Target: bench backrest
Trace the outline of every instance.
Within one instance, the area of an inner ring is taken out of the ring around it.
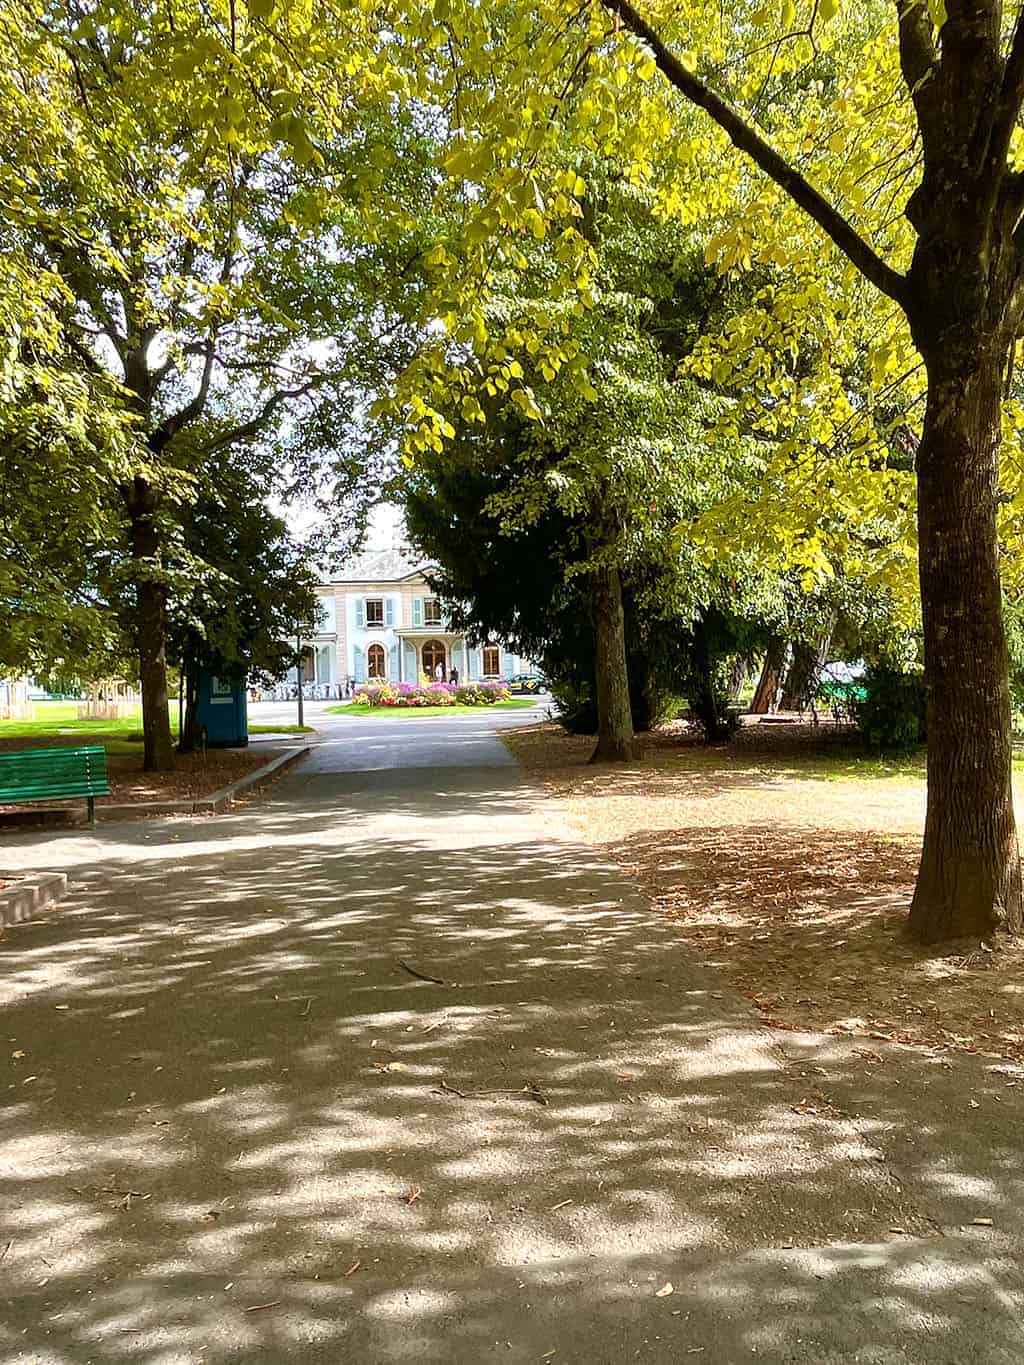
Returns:
[[[0,801],[8,802],[27,801],[62,797],[107,795],[110,791],[106,771],[106,759],[104,746],[67,747],[57,746],[40,749],[0,752]]]

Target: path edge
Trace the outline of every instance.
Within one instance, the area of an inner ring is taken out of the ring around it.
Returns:
[[[150,815],[192,814],[215,813],[229,809],[236,798],[252,787],[261,783],[278,771],[308,754],[313,746],[308,744],[288,750],[252,772],[207,796],[181,801],[161,801],[96,805],[95,812],[98,821],[108,821]]]
[[[0,893],[0,928],[19,923],[34,918],[37,913],[54,905],[66,895],[68,887],[68,876],[63,873],[43,873],[23,879],[7,890]]]

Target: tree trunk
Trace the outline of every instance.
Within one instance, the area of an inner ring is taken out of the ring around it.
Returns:
[[[179,734],[178,753],[195,753],[199,743],[198,704],[198,666],[190,653],[186,652],[182,664],[184,688],[184,713]]]
[[[931,351],[922,346],[929,373],[929,395],[917,460],[920,579],[924,630],[928,745],[928,802],[923,850],[910,918],[913,936],[926,943],[964,936],[984,937],[999,929],[1019,933],[1022,924],[1021,873],[1011,791],[1011,709],[998,558],[997,515],[1002,376],[1007,352],[997,342],[945,331]]]
[[[734,658],[730,668],[728,688],[728,695],[733,703],[738,703],[740,696],[749,676],[751,669],[751,661],[748,657],[739,655]]]
[[[782,682],[782,677],[788,646],[786,641],[778,637],[773,637],[769,642],[761,673],[750,708],[750,714],[764,715],[775,710]]]
[[[781,710],[806,711],[810,705],[817,689],[819,671],[828,654],[832,633],[831,628],[823,632],[816,644],[794,643],[792,656],[786,676],[779,705]]]
[[[590,762],[626,762],[638,757],[632,723],[626,658],[624,616],[620,576],[616,566],[599,567],[591,574],[591,605],[594,634],[596,696],[598,717],[598,738]]]
[[[706,743],[716,742],[729,737],[730,729],[716,686],[714,659],[706,619],[699,617],[693,627],[693,652],[694,694],[691,704],[703,732]]]
[[[141,569],[136,578],[135,636],[139,657],[142,700],[145,771],[173,771],[174,754],[171,736],[165,648],[166,632],[166,590],[163,584]],[[155,571],[159,566],[159,536],[153,519],[155,496],[151,484],[137,477],[126,500],[131,526],[132,556],[138,561],[148,562]]]

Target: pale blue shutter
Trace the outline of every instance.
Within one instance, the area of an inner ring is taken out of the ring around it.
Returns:
[[[513,676],[516,671],[515,664],[515,656],[505,650],[502,655],[502,677],[507,678]]]
[[[357,683],[362,683],[366,681],[365,657],[364,650],[357,644],[354,648],[354,675]]]
[[[424,623],[424,598],[413,598],[413,627],[422,627]]]
[[[417,654],[415,649],[409,642],[405,642],[404,648],[405,652],[404,657],[404,677],[405,681],[415,683],[419,682],[417,663]]]
[[[392,645],[389,650],[388,663],[388,677],[390,681],[395,682],[398,680],[398,645]]]
[[[355,623],[357,628],[361,629],[365,628],[365,610],[364,599],[357,598],[355,604]]]
[[[389,628],[394,626],[394,602],[392,597],[389,596],[385,598],[385,625]]]

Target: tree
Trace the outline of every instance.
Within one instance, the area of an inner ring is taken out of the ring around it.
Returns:
[[[517,458],[514,433],[523,427],[513,419],[509,428],[496,421],[471,436],[460,434],[441,451],[421,455],[396,491],[403,503],[411,541],[436,564],[430,583],[446,603],[453,624],[479,643],[502,638],[520,653],[538,659],[551,683],[561,722],[574,733],[599,734],[594,626],[589,575],[570,571],[586,542],[582,516],[547,501],[528,522],[505,523],[489,508],[499,501],[518,500],[523,470]],[[663,565],[638,566],[634,561],[622,574],[623,622],[631,733],[650,729],[680,695],[686,633],[660,613],[672,603],[671,571]]]
[[[14,176],[0,182],[11,237],[37,269],[60,282],[63,329],[78,364],[89,369],[138,434],[134,460],[124,462],[113,483],[124,525],[123,570],[131,580],[130,627],[140,663],[146,769],[172,765],[166,674],[171,540],[209,460],[253,441],[284,444],[290,461],[324,457],[322,433],[358,405],[357,391],[387,376],[401,347],[401,323],[416,287],[401,274],[417,247],[415,176],[423,163],[421,134],[386,98],[352,81],[337,103],[313,88],[320,49],[315,26],[266,25],[274,6],[180,3],[136,7],[114,0],[91,7],[55,0],[27,25],[13,63],[30,53],[38,101],[59,111],[63,132],[36,148],[15,121],[4,122],[3,161],[34,171],[29,196]],[[360,214],[375,189],[376,228],[363,232]],[[384,163],[394,167],[393,187],[379,187]],[[205,446],[189,438],[199,423],[209,430]],[[282,488],[295,468],[280,471]],[[364,98],[344,103],[357,88]]]
[[[170,596],[169,654],[184,678],[186,707],[178,746],[183,753],[194,749],[198,738],[196,686],[200,669],[244,680],[256,673],[279,677],[295,658],[291,641],[297,632],[313,630],[318,611],[313,576],[302,547],[291,537],[283,520],[269,511],[263,500],[264,474],[258,461],[241,461],[232,453],[223,453],[206,472],[203,489],[183,513],[180,557],[198,561],[203,571],[182,573],[180,590]]]
[[[634,183],[655,186],[664,214],[718,220],[723,229],[712,255],[727,270],[763,263],[824,278],[845,302],[867,282],[889,310],[885,332],[899,331],[894,350],[921,362],[927,386],[916,454],[920,585],[928,682],[929,798],[922,856],[910,925],[922,941],[1023,928],[1020,867],[1011,801],[1007,654],[1000,600],[998,522],[1002,392],[1020,328],[1023,187],[1012,149],[1024,97],[1024,17],[995,0],[876,0],[856,6],[837,0],[791,0],[777,9],[748,0],[733,0],[727,16],[697,0],[649,5],[650,20],[627,0],[595,0],[579,8],[552,0],[492,13],[460,5],[451,25],[457,51],[450,71],[426,74],[440,101],[458,86],[457,145],[447,169],[477,186],[460,250],[445,249],[459,276],[470,260],[477,299],[491,257],[510,250],[516,234],[552,235],[565,243],[566,271],[584,308],[594,250],[579,230],[581,186],[566,180],[565,148],[618,150]],[[557,349],[561,317],[532,314],[534,350]],[[453,387],[450,379],[433,389],[435,413]],[[422,388],[423,367],[410,377]]]
[[[573,723],[585,728],[584,698],[596,712],[596,760],[622,761],[633,755],[633,721],[647,722],[658,709],[657,695],[687,696],[708,738],[720,739],[729,728],[721,663],[757,576],[751,563],[721,547],[706,561],[687,533],[715,501],[733,493],[752,466],[737,436],[715,430],[721,395],[677,373],[680,356],[709,323],[714,277],[700,262],[689,233],[657,221],[646,198],[623,185],[618,165],[591,165],[587,233],[602,249],[593,281],[593,306],[577,316],[559,343],[565,356],[583,349],[593,362],[592,391],[585,395],[544,360],[530,390],[543,422],[506,394],[525,371],[519,361],[496,362],[482,404],[467,395],[446,445],[416,454],[404,490],[414,538],[443,565],[442,591],[469,604],[469,623],[513,638],[544,660],[549,675],[566,685]],[[531,289],[543,298],[552,281],[550,249],[532,245],[533,268],[509,278],[516,295],[503,298],[494,284],[487,312],[500,318],[522,309]],[[589,627],[565,628],[565,616],[573,613]],[[524,610],[531,614],[524,640]]]
[[[685,65],[654,28],[625,0],[605,0],[606,6],[647,49],[670,84],[719,123],[734,145],[779,185],[821,228],[864,276],[903,310],[927,370],[928,399],[917,457],[921,587],[928,691],[928,808],[921,864],[911,910],[911,927],[923,941],[1023,927],[1021,871],[1012,807],[1008,659],[1001,607],[997,521],[1002,390],[1021,325],[1024,186],[1009,156],[1024,97],[1024,14],[1017,14],[1006,47],[1001,0],[950,3],[936,21],[923,3],[896,3],[891,20],[898,33],[901,70],[922,150],[921,177],[902,209],[916,236],[908,270],[890,264],[835,206],[704,78]]]

